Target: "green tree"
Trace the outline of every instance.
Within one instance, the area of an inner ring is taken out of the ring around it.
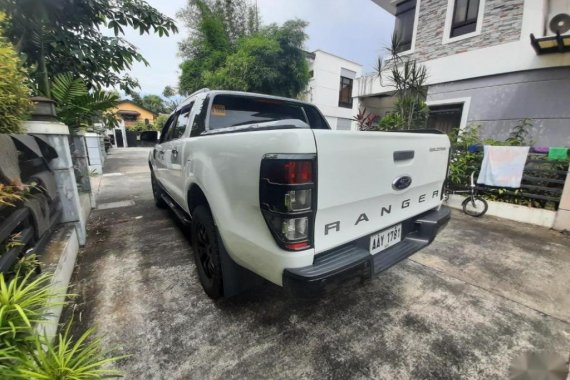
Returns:
[[[167,111],[164,99],[158,95],[150,94],[142,96],[142,104],[140,105],[156,114],[163,113]]]
[[[0,27],[0,133],[17,133],[21,131],[21,122],[27,115],[30,108],[30,103],[28,99],[29,91],[26,85],[27,82],[24,70],[22,70],[20,62],[11,43],[4,38],[2,29]],[[5,18],[4,14],[0,13],[0,24]]]
[[[163,96],[167,98],[174,97],[176,94],[176,90],[170,86],[166,85],[162,93]]]
[[[177,15],[191,32],[188,38],[184,39],[180,44],[180,49],[181,53],[184,57],[191,58],[195,52],[195,42],[196,38],[201,36],[204,26],[204,19],[212,15],[216,15],[216,21],[227,38],[230,43],[235,43],[241,38],[245,36],[250,35],[258,31],[260,23],[257,10],[257,6],[252,5],[250,1],[246,0],[188,0],[186,7],[179,11]]]
[[[211,8],[203,0],[191,0],[192,11],[195,12],[196,21],[187,22],[187,26],[193,29],[190,37],[180,44],[180,54],[186,59],[181,65],[181,75],[179,81],[179,93],[186,94],[207,86],[203,76],[209,70],[216,69],[222,65],[227,55],[231,53],[231,46],[229,38],[226,33],[222,17],[213,12]],[[191,25],[195,25],[194,29]]]
[[[132,102],[156,114],[165,113],[169,112],[171,107],[169,103],[159,95],[152,94],[148,94],[143,96],[136,92],[132,92],[130,95]]]
[[[153,126],[152,124],[152,129],[158,131],[162,131],[163,128],[165,124],[168,119],[168,116],[163,114],[164,115],[159,115],[154,121]]]
[[[116,86],[127,92],[138,86],[138,82],[127,74],[134,62],[148,63],[135,47],[123,38],[124,28],[129,27],[143,34],[155,33],[162,37],[178,31],[172,19],[165,16],[142,0],[91,0],[87,1],[65,0],[0,0],[0,11],[5,11],[11,20],[7,33],[19,52],[24,53],[26,60],[25,65],[31,69],[33,81],[42,94],[50,94],[49,83],[57,74],[72,73],[79,76],[88,87],[97,89]],[[105,35],[105,30],[111,30],[112,36]]]
[[[215,89],[226,89],[259,92],[296,98],[306,86],[309,79],[308,67],[302,47],[307,36],[304,31],[308,23],[300,20],[289,20],[281,26],[275,24],[260,26],[255,15],[254,26],[244,28],[230,22],[227,17],[228,11],[224,8],[219,8],[216,2],[197,0],[191,0],[192,9],[196,17],[189,26],[194,25],[193,33],[180,47],[182,55],[188,58],[182,63],[179,87],[180,93],[190,93],[204,87]],[[257,13],[255,9],[250,7],[237,13]]]

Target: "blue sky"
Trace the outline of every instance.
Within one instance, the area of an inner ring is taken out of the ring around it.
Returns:
[[[305,47],[309,50],[321,49],[362,64],[365,72],[370,72],[375,64],[378,56],[388,44],[393,28],[394,18],[370,0],[257,0],[260,14],[264,23],[282,23],[288,19],[299,18],[310,22],[306,31],[309,37]],[[177,55],[178,51],[178,43],[188,32],[177,21],[181,33],[168,37],[142,35],[128,30],[125,38],[139,48],[144,57],[149,61],[150,67],[146,67],[142,64],[135,64],[131,74],[139,80],[142,94],[155,93],[160,94],[166,85],[176,86],[178,80],[180,59]],[[147,0],[147,2],[168,16],[175,17],[176,12],[185,6],[187,0]]]

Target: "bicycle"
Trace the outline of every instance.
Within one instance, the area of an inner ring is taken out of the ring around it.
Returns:
[[[462,201],[463,212],[468,215],[475,217],[481,217],[486,213],[488,209],[488,205],[487,201],[477,194],[478,193],[474,178],[475,175],[475,171],[471,173],[470,180],[470,190],[457,190],[453,191],[446,187],[445,193],[444,200],[447,201],[450,194],[456,194],[469,193],[469,196]]]

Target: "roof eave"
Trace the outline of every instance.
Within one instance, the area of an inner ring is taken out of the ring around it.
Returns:
[[[396,4],[402,0],[372,0],[372,1],[392,15],[396,15]]]

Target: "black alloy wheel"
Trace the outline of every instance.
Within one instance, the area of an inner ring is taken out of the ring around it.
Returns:
[[[155,205],[159,208],[166,208],[167,204],[166,203],[162,197],[162,193],[163,191],[158,183],[158,182],[154,174],[155,173],[151,171],[151,183],[153,195],[155,203]]]
[[[223,283],[220,256],[220,248],[218,234],[213,218],[209,209],[206,205],[200,205],[192,212],[192,221],[191,230],[193,253],[199,279],[204,290],[209,297],[216,299],[223,296]]]

